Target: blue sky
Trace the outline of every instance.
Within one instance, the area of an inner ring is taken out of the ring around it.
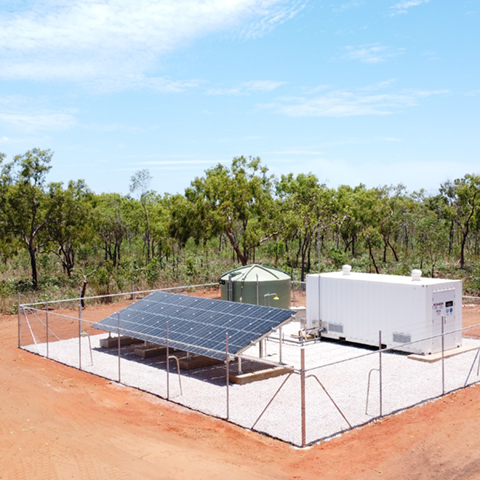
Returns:
[[[159,192],[182,193],[192,179],[218,163],[230,164],[233,156],[259,156],[274,175],[311,172],[332,188],[344,184],[373,186],[404,183],[410,192],[422,188],[433,194],[444,181],[480,171],[480,0],[346,0],[337,2],[317,0],[93,0],[2,0],[0,7],[0,149],[9,159],[34,147],[51,149],[54,154],[49,180],[58,181],[83,178],[93,191],[127,193],[133,173],[148,168],[153,178],[151,188]]]

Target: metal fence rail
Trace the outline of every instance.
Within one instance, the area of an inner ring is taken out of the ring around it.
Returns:
[[[228,336],[226,332],[226,349],[221,354],[225,360],[197,370],[181,370],[183,342],[171,342],[167,333],[164,339],[152,338],[152,347],[161,349],[159,341],[167,347],[159,356],[140,360],[134,353],[138,345],[124,345],[118,334],[111,349],[100,348],[100,340],[111,335],[94,329],[90,310],[81,307],[81,298],[64,300],[77,303],[79,308],[66,312],[52,310],[50,301],[22,305],[19,297],[18,320],[19,347],[59,362],[145,391],[185,406],[271,436],[300,447],[304,447],[380,418],[442,396],[480,381],[480,324],[461,329],[463,345],[452,357],[445,349],[443,339],[455,332],[447,331],[420,341],[440,339],[442,347],[434,362],[414,361],[401,351],[415,343],[399,345],[395,348],[380,348],[374,351],[358,346],[337,344],[324,341],[307,342],[293,338],[291,334],[299,330],[295,324],[289,332],[273,335],[261,359],[256,348],[252,347],[239,358],[228,351]],[[232,384],[231,377],[240,371],[247,372],[251,368],[274,366],[280,364],[280,358],[291,367],[288,374],[242,385]],[[134,302],[135,297],[130,293],[120,294]],[[173,289],[187,289],[193,286],[180,286]],[[206,284],[193,287],[212,286],[216,284]],[[379,346],[383,344],[379,331]],[[473,297],[464,297],[470,302]]]

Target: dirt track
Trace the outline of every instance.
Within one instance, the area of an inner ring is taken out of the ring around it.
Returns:
[[[178,407],[144,393],[115,384],[17,349],[16,317],[0,316],[0,479],[89,479],[104,478],[127,479],[339,479],[480,479],[480,386],[469,388],[430,403],[345,434],[332,440],[303,451],[224,422]],[[464,325],[480,323],[480,307],[464,309]],[[101,318],[118,309],[118,305],[90,309],[89,316]]]

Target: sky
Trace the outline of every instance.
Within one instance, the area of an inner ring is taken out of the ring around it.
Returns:
[[[273,175],[311,173],[330,187],[364,184],[369,187],[404,184],[410,192],[423,189],[434,195],[441,183],[472,173],[480,174],[480,0],[134,0],[0,0],[0,152],[7,154],[7,162],[35,147],[54,151],[49,181],[85,180],[92,191],[128,193],[132,175],[146,168],[153,178],[150,188],[160,193],[183,193],[193,179],[219,163],[229,166],[236,156],[259,156]]]

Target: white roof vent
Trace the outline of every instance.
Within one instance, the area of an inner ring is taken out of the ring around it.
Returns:
[[[417,269],[415,269],[411,271],[412,281],[421,281],[422,271]]]
[[[343,275],[350,275],[352,267],[349,265],[343,265],[342,267],[342,271]]]

